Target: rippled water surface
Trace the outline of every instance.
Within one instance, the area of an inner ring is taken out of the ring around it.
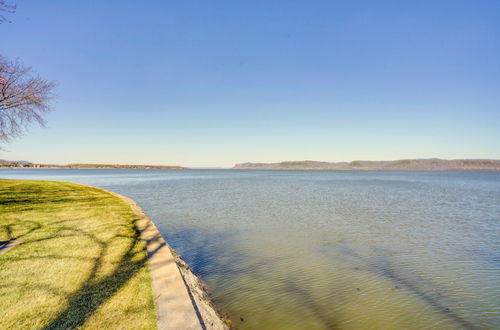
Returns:
[[[51,179],[71,181],[103,187],[133,198],[156,223],[168,241],[212,288],[216,299],[240,329],[412,328],[500,328],[500,173],[482,172],[378,172],[199,170],[174,171],[154,170],[43,170],[0,170],[1,178]]]

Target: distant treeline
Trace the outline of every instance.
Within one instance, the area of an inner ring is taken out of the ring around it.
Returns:
[[[409,159],[390,161],[363,161],[341,162],[330,162],[312,161],[308,160],[304,161],[288,161],[277,163],[245,163],[237,164],[232,168],[239,169],[276,169],[299,170],[427,170],[431,171],[450,170],[472,170],[495,171],[500,171],[500,160],[474,159],[465,159],[449,160],[433,158],[434,159]]]
[[[25,161],[12,161],[4,160],[0,159],[0,167],[35,167],[35,164]]]
[[[94,168],[107,169],[105,168],[114,169],[189,169],[186,167],[177,166],[157,165],[131,165],[109,164],[69,164],[64,166],[64,167],[69,168]]]
[[[16,161],[0,160],[0,167],[9,168],[68,168],[79,169],[77,168],[86,169],[189,169],[186,167],[177,166],[155,165],[132,165],[110,164],[75,164],[61,165],[39,164],[33,163],[26,161]]]

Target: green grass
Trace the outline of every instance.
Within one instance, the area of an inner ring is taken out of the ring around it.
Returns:
[[[98,189],[69,183],[46,181],[0,180],[0,241],[21,240],[20,244],[0,256],[0,329],[66,329],[70,328],[95,329],[156,329],[156,317],[146,253],[136,224],[137,218],[128,205],[119,198]]]

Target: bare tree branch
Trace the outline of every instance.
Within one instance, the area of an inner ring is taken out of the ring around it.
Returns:
[[[4,22],[10,23],[10,22],[2,13],[2,12],[7,13],[13,13],[16,11],[17,5],[10,5],[4,0],[0,0],[0,24]]]
[[[50,101],[53,97],[53,90],[55,83],[43,79],[34,75],[33,70],[29,67],[24,67],[22,63],[18,60],[12,61],[0,54],[0,141],[8,142],[13,137],[22,135],[30,123],[34,122],[44,125],[43,115],[51,110]],[[2,4],[2,0],[0,0],[0,5]]]

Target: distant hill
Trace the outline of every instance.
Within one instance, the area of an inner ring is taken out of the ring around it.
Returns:
[[[465,159],[449,160],[433,158],[434,159],[407,159],[391,161],[363,161],[341,162],[326,162],[306,160],[307,161],[286,161],[278,163],[243,163],[237,164],[232,168],[237,169],[275,169],[298,170],[428,170],[432,171],[453,170],[469,170],[492,171],[500,171],[500,160],[474,159]]]

